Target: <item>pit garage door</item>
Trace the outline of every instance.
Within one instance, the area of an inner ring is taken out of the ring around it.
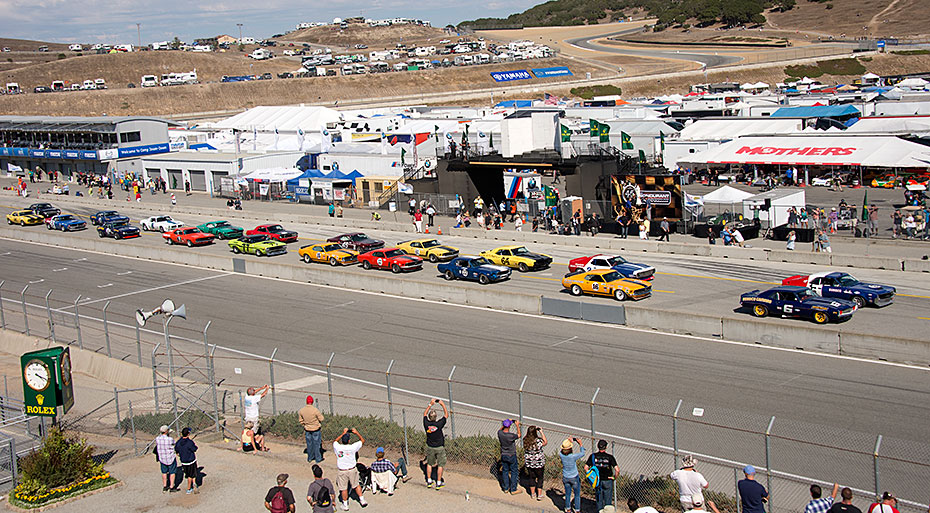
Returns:
[[[182,170],[178,169],[167,169],[168,177],[168,184],[167,184],[170,189],[183,190],[184,188],[184,182],[183,177]]]
[[[205,171],[201,170],[190,170],[189,173],[191,185],[191,189],[195,191],[206,191],[206,184]]]

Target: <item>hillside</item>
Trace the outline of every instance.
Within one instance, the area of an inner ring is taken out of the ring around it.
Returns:
[[[416,25],[397,25],[385,27],[370,27],[366,25],[353,24],[344,29],[331,25],[310,28],[292,32],[280,39],[288,41],[315,43],[321,45],[344,46],[353,46],[357,44],[364,44],[373,47],[392,47],[399,42],[422,42],[443,39],[445,33],[441,29]]]
[[[44,45],[49,47],[50,52],[61,51],[66,51],[69,45],[64,43],[53,43],[31,40],[4,38],[0,37],[0,47],[9,48],[14,52],[36,52],[39,47]]]
[[[778,28],[836,35],[844,34],[848,37],[858,37],[866,35],[870,37],[898,37],[930,35],[930,8],[925,0],[834,0],[830,2],[812,2],[808,0],[797,0],[797,6],[793,9],[782,13],[776,12],[767,13],[768,24]]]

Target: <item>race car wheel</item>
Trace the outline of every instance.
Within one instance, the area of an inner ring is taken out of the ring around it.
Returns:
[[[623,301],[627,299],[627,295],[624,290],[618,289],[617,289],[614,294],[615,299],[619,301]]]
[[[371,269],[371,264],[369,261],[365,260],[364,262],[363,260],[361,265],[363,269],[367,270]]]
[[[401,269],[399,265],[397,264],[392,264],[391,271],[396,274],[401,272]]]
[[[190,248],[194,247],[192,246],[194,245],[192,240],[188,240],[187,242],[187,246]]]
[[[447,270],[444,274],[444,278],[449,281],[453,281],[455,279],[455,275],[454,274],[451,270]]]
[[[520,262],[518,266],[520,272],[526,272],[529,270],[528,266],[524,263]]]
[[[570,293],[575,296],[581,296],[583,292],[581,287],[579,285],[575,284],[570,287]]]
[[[104,237],[104,233],[100,231],[98,231],[98,235],[101,239],[102,238]]]
[[[166,244],[171,245],[173,244],[173,241],[169,238],[165,238],[164,241]]]
[[[123,238],[122,237],[121,234],[117,232],[114,236],[114,238],[118,240]]]
[[[48,230],[52,230],[52,225],[48,223],[46,223],[46,226]]]
[[[485,285],[489,283],[490,281],[487,275],[479,275],[479,276],[478,280],[480,284]]]
[[[311,259],[309,254],[304,254],[302,257],[303,261],[308,264],[311,263]]]
[[[234,246],[232,249],[234,253],[239,254],[240,252],[240,248],[239,250],[238,246]]]
[[[828,315],[824,312],[815,312],[813,318],[814,322],[818,324],[823,324],[827,323],[829,319]]]
[[[334,257],[330,257],[329,262],[331,266],[337,266],[338,264],[338,260]]]
[[[7,219],[8,224],[11,225],[13,224],[13,221],[11,219]],[[25,224],[23,223],[22,223],[23,225]]]
[[[757,317],[766,317],[768,314],[768,308],[763,305],[755,305],[752,309],[753,315]]]
[[[20,222],[20,223],[22,227],[25,227],[26,225],[27,224],[23,221]],[[9,223],[12,224],[12,223],[13,222]]]
[[[265,253],[261,250],[256,250],[256,256],[260,257],[265,256]]]
[[[865,307],[867,302],[865,298],[861,296],[855,296],[854,295],[853,300],[860,309]]]
[[[429,259],[431,263],[435,263],[438,261],[438,257],[434,254],[430,254],[429,257]]]

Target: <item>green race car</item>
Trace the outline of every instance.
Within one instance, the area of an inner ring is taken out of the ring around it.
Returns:
[[[235,239],[243,236],[243,228],[231,225],[228,221],[223,220],[221,221],[213,221],[202,224],[197,227],[201,232],[212,234],[221,239]]]
[[[271,256],[283,254],[287,253],[287,244],[270,239],[265,235],[250,235],[229,241],[228,244],[234,253],[254,254],[258,256]]]

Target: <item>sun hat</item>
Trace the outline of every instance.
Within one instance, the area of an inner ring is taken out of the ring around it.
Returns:
[[[569,449],[573,448],[573,443],[570,439],[566,439],[562,442],[561,447],[563,449]]]

